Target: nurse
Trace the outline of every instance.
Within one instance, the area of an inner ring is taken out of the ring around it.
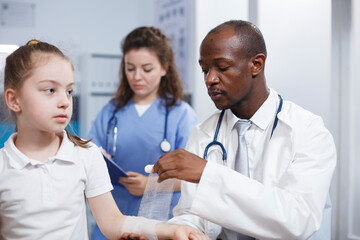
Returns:
[[[226,22],[216,27],[209,32],[201,43],[199,63],[203,72],[209,96],[219,110],[195,128],[188,141],[186,150],[179,149],[162,156],[152,169],[159,174],[159,181],[169,178],[177,178],[182,180],[181,195],[178,206],[174,210],[175,217],[169,222],[186,224],[194,226],[214,239],[230,240],[237,239],[331,239],[331,205],[329,199],[329,190],[336,163],[336,151],[333,139],[320,117],[281,97],[276,91],[267,86],[264,71],[267,53],[264,39],[259,29],[251,23],[239,20]]]
[[[118,185],[114,185],[113,196],[122,214],[137,216],[142,196],[145,189],[148,177],[144,171],[144,167],[149,164],[154,164],[159,157],[166,152],[179,148],[184,148],[188,138],[193,128],[197,123],[197,116],[191,107],[184,101],[182,85],[174,62],[174,58],[169,40],[160,30],[153,27],[140,27],[135,29],[127,35],[122,44],[122,50],[123,56],[120,68],[120,84],[113,99],[103,107],[93,124],[88,137],[93,138],[93,142],[107,151],[118,165],[124,169],[130,177],[121,178]],[[168,218],[172,217],[172,209],[177,204],[180,194],[180,181],[176,180]],[[91,239],[106,239],[96,225]]]

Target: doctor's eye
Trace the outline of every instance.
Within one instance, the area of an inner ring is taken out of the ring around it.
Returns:
[[[203,67],[202,71],[205,75],[206,74],[208,73],[208,69],[204,69]]]
[[[225,67],[219,67],[219,70],[222,72],[224,72],[229,69],[229,66]]]

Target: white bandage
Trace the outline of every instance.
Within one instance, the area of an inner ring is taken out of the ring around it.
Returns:
[[[122,229],[122,234],[126,232],[127,233],[135,233],[140,235],[150,240],[158,240],[155,227],[157,223],[161,223],[159,222],[161,221],[149,219],[142,217],[127,216],[123,224]]]

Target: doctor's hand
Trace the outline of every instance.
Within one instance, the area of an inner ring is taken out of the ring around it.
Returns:
[[[179,225],[176,228],[175,232],[174,230],[174,238],[172,239],[179,240],[212,240],[207,235],[196,229],[189,226]]]
[[[158,173],[159,177],[158,181],[161,182],[169,178],[175,178],[186,181],[195,183],[199,182],[206,164],[208,162],[204,159],[199,157],[198,156],[183,149],[177,149],[173,151],[165,154],[161,156],[155,164],[152,171],[154,173]]]
[[[211,240],[210,237],[200,231],[189,226],[178,226],[174,233],[174,239],[177,240]]]
[[[156,225],[156,234],[159,240],[162,239],[186,240],[211,240],[208,236],[197,229],[194,228],[189,226],[172,224],[164,223],[159,223],[157,224]]]
[[[136,172],[132,172],[130,171],[126,173],[130,176],[128,177],[120,177],[119,179],[119,183],[121,183],[132,195],[137,196],[142,196],[144,193],[148,178],[148,177]]]

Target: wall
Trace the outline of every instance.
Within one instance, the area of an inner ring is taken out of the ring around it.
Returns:
[[[351,198],[349,211],[351,215],[350,229],[353,239],[360,239],[360,230],[359,226],[360,218],[360,176],[359,172],[360,168],[360,163],[359,159],[360,153],[360,106],[359,108],[360,100],[360,75],[358,68],[360,61],[360,1],[352,1],[352,30],[351,55],[351,110],[352,108],[351,115],[351,163],[350,167],[351,175],[351,184],[350,186]]]
[[[268,54],[267,65],[265,71],[267,78],[267,82],[269,86],[276,89],[284,98],[292,101],[320,116],[323,117],[326,126],[330,126],[331,79],[330,77],[331,69],[330,65],[331,53],[331,0],[319,0],[315,1],[309,0],[296,1],[278,0],[260,0],[258,6],[258,25],[262,31],[267,44]]]
[[[134,0],[130,1],[122,0],[106,0],[108,1],[94,0],[90,1],[82,0],[73,1],[69,0],[56,1],[38,0],[25,0],[11,1],[1,0],[0,6],[5,3],[32,4],[35,6],[34,17],[34,23],[22,22],[24,18],[20,13],[15,26],[5,25],[1,20],[0,30],[0,44],[10,44],[23,45],[30,39],[35,38],[40,40],[49,42],[59,47],[72,61],[75,67],[75,95],[78,95],[80,87],[81,80],[86,81],[84,72],[82,72],[84,55],[88,55],[93,53],[108,54],[120,54],[120,42],[130,30],[141,25],[152,25],[154,21],[154,16],[155,8],[154,4],[155,0]],[[2,147],[3,143],[9,134],[0,134],[0,147]],[[9,130],[8,127],[0,123],[0,131]],[[2,20],[5,15],[5,11],[0,11],[0,18]],[[75,109],[73,119],[79,114]],[[3,79],[0,79],[0,84],[3,85]],[[81,136],[86,138],[86,133]]]
[[[35,38],[40,40],[49,42],[59,47],[65,54],[71,58],[75,67],[75,82],[81,81],[81,66],[80,61],[83,54],[93,53],[120,54],[120,42],[126,34],[134,28],[141,25],[152,24],[154,17],[154,7],[153,0],[146,1],[136,0],[131,1],[121,0],[107,0],[106,2],[98,0],[89,1],[83,0],[72,1],[70,0],[54,1],[38,0],[20,0],[16,3],[31,3],[35,5],[35,20],[33,26],[15,27],[0,26],[0,44],[13,44],[22,45],[30,39]],[[13,1],[1,1],[0,3],[11,2]]]
[[[334,30],[340,37],[334,38],[336,50],[334,66],[337,70],[334,77],[338,83],[338,116],[336,121],[338,128],[338,153],[339,159],[338,163],[336,183],[338,200],[337,209],[335,216],[337,221],[336,228],[336,239],[360,239],[360,231],[359,227],[360,213],[360,188],[359,183],[360,179],[359,175],[360,165],[359,158],[360,150],[360,130],[359,126],[360,116],[359,106],[360,100],[359,94],[360,88],[358,67],[360,59],[360,5],[359,1],[351,0],[333,0],[334,12]]]
[[[48,41],[62,48],[71,56],[85,52],[119,53],[119,45],[120,41],[130,30],[139,25],[153,23],[153,1],[147,1],[135,0],[131,1],[121,0],[107,0],[106,2],[98,0],[89,1],[83,0],[72,1],[70,0],[54,1],[40,0],[19,0],[16,2],[28,3],[32,3],[36,5],[35,14],[35,25],[32,27],[12,27],[0,26],[0,43],[5,44],[24,44],[29,38],[37,38],[41,40]],[[0,1],[3,3],[12,1]]]

